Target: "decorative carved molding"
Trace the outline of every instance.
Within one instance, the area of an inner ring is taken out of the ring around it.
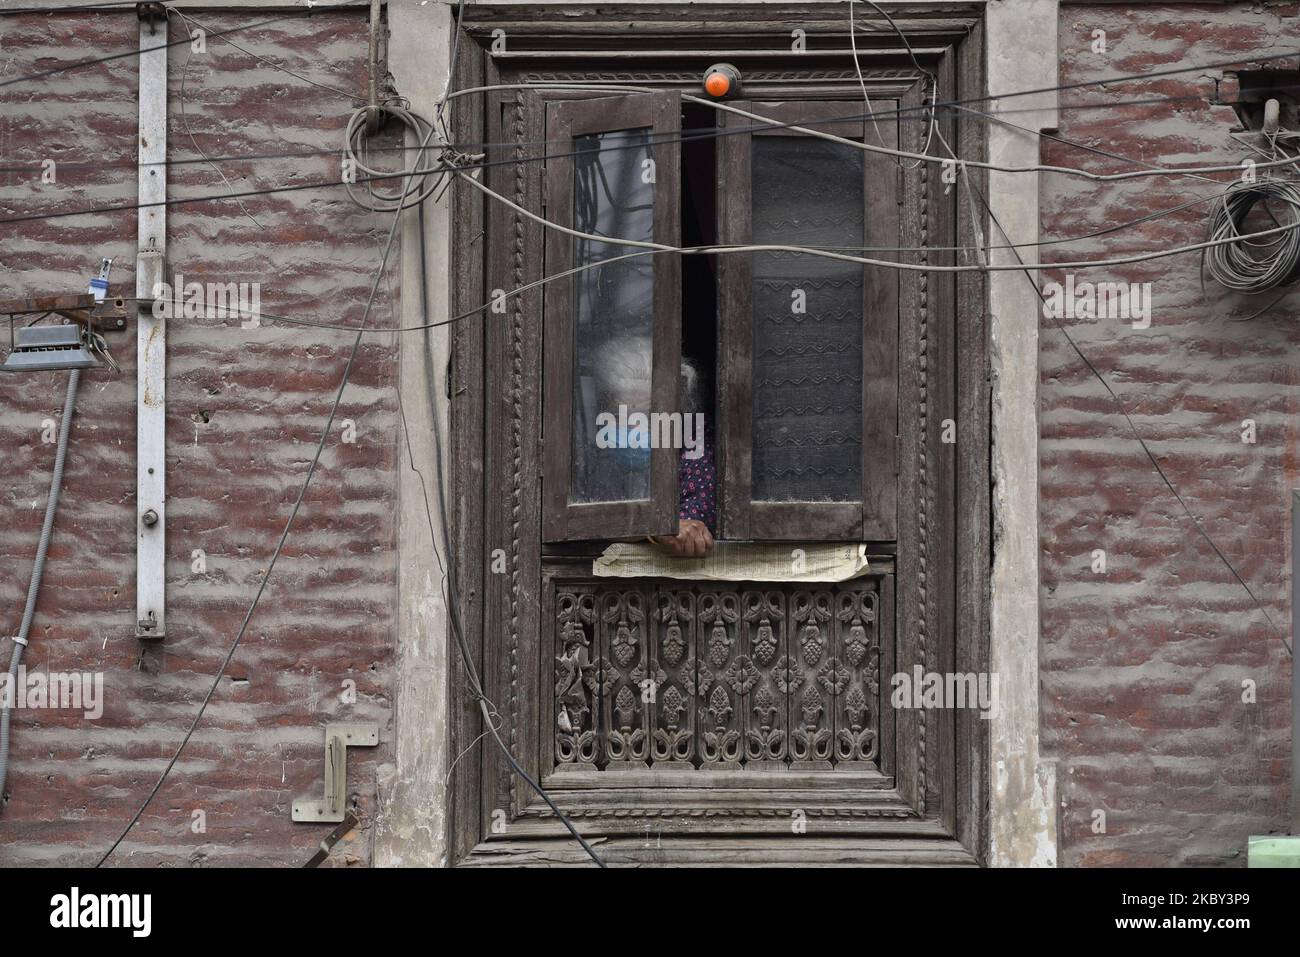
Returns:
[[[592,807],[567,808],[564,812],[570,818],[622,817],[631,819],[665,817],[708,817],[749,819],[758,818],[789,819],[791,812],[789,808],[759,807]],[[875,808],[855,807],[811,806],[799,809],[809,818],[883,819],[913,819],[919,816],[911,809],[890,807]],[[545,805],[527,807],[519,817],[524,818],[552,818],[555,814]]]
[[[630,71],[624,70],[584,71],[531,71],[523,74],[523,82],[540,84],[553,83],[617,83],[623,85],[649,85],[657,83],[682,83],[699,84],[700,71]],[[857,73],[853,70],[764,70],[746,69],[745,74],[746,85],[768,82],[774,83],[849,82],[857,83]],[[863,78],[868,81],[904,83],[909,84],[923,78],[914,68],[880,69],[863,68]]]
[[[641,586],[640,619],[619,617],[619,602],[601,606],[598,584],[585,585],[593,618],[586,622],[580,609],[566,636],[557,590],[554,618],[542,627],[555,629],[554,763],[607,771],[612,766],[680,771],[742,769],[760,774],[763,767],[789,767],[795,759],[793,735],[801,729],[812,744],[800,769],[881,762],[880,642],[875,632],[879,597],[872,589],[842,605],[840,587],[830,587],[829,619],[812,614],[822,634],[823,660],[814,671],[803,658],[798,626],[793,622],[792,587],[774,586],[785,606],[774,619],[750,615],[773,585],[655,588],[652,582],[626,583]],[[529,548],[534,534],[520,525],[523,498],[524,396],[535,359],[526,351],[524,297],[517,297],[508,325],[506,383],[510,585],[504,658],[513,750],[523,736],[518,677],[521,661],[519,592],[521,548]],[[929,658],[926,579],[933,490],[928,471],[928,289],[922,273],[919,308],[919,455],[914,458],[923,492],[917,504],[922,546],[918,558],[920,581],[902,585],[918,588],[921,660]],[[654,817],[783,818],[788,810],[759,807],[684,807],[668,800],[663,807],[580,806],[570,815],[576,818]],[[803,809],[810,818],[901,819],[925,817],[926,714],[919,713],[919,808],[814,806]],[[508,221],[512,230],[509,265],[516,287],[526,283],[526,220],[516,213]],[[519,90],[506,105],[511,136],[527,141],[527,95]],[[549,818],[551,811],[523,802],[514,775],[506,775],[513,808],[524,805],[523,816]],[[524,162],[515,166],[513,200],[526,208],[532,201]],[[919,190],[921,246],[928,242],[928,181],[921,175]],[[813,73],[764,74],[761,78],[855,80],[854,73]],[[529,81],[603,80],[601,74],[528,74]],[[720,667],[709,661],[710,644],[720,623],[724,638],[719,645]],[[863,635],[867,637],[865,657],[851,661]],[[620,650],[632,656],[627,673],[614,654]],[[567,697],[568,731],[560,726],[560,709]],[[804,700],[810,677],[820,701]],[[773,658],[759,660],[773,639],[778,646]],[[618,71],[617,79],[635,84],[639,77]],[[821,709],[809,723],[803,709]],[[704,746],[705,734],[716,735],[711,749]],[[669,75],[694,82],[696,75],[683,73]],[[734,603],[717,600],[724,591],[733,595]],[[618,739],[611,752],[609,728]],[[573,737],[561,748],[560,733]],[[574,694],[574,674],[582,695]],[[711,591],[714,603],[700,600]]]
[[[928,414],[929,272],[921,270],[918,274],[919,339],[917,416],[919,429],[918,454],[919,500],[917,510],[919,544],[917,557],[919,571],[916,584],[918,596],[917,643],[922,665],[928,669],[928,582],[929,510],[932,491],[929,472],[928,449]],[[918,709],[918,771],[917,800],[920,813],[924,816],[926,804],[927,709]],[[922,265],[929,265],[928,237],[929,219],[929,169],[919,174],[919,230]],[[918,147],[925,150],[924,132],[917,131]]]
[[[508,621],[509,703],[511,718],[509,733],[512,753],[518,753],[519,703],[518,689],[520,626],[519,606],[522,491],[523,406],[524,360],[523,337],[524,333],[523,296],[514,297],[511,315],[510,430],[511,493],[510,504],[511,526],[510,571],[511,584]],[[512,218],[512,270],[515,289],[525,284],[525,258],[527,254],[524,217],[516,212]],[[523,91],[516,91],[513,108],[512,127],[516,142],[523,144],[526,139],[526,117]],[[526,162],[515,164],[514,185],[515,203],[521,206],[526,205]],[[516,775],[510,774],[507,778],[511,806],[516,806],[518,800]],[[517,159],[524,159],[527,150],[521,145],[515,151]]]

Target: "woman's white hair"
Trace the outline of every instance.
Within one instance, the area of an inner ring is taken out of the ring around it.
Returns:
[[[682,358],[680,367],[681,385],[680,403],[682,412],[693,414],[702,411],[702,401],[700,383],[700,375],[693,361],[687,358]]]
[[[653,340],[648,337],[625,336],[608,340],[598,351],[597,364],[599,378],[603,387],[614,393],[622,392],[631,383],[644,383],[647,394],[652,376],[652,361]],[[691,413],[702,411],[701,376],[694,362],[688,358],[682,358],[680,366],[680,411]]]

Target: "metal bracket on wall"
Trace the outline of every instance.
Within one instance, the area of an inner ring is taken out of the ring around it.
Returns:
[[[344,820],[346,793],[346,748],[351,747],[373,747],[379,744],[378,724],[369,723],[332,723],[325,726],[325,774],[323,799],[303,797],[294,800],[292,807],[292,820],[296,822],[336,823]]]
[[[139,4],[139,47],[138,212],[138,241],[136,271],[137,323],[137,520],[136,637],[153,641],[165,637],[165,478],[166,318],[154,316],[153,300],[166,276],[166,223],[167,53],[165,20],[159,25],[159,4]]]

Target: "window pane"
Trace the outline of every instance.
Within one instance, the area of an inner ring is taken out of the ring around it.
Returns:
[[[753,253],[753,364],[752,495],[756,501],[858,501],[861,495],[863,266],[794,252]],[[860,247],[864,245],[864,163],[862,153],[850,146],[805,137],[756,135],[752,141],[752,234],[754,244]]]
[[[640,256],[607,263],[575,274],[573,281],[575,315],[572,477],[569,500],[582,503],[649,499],[650,492],[650,451],[647,432],[628,417],[650,412],[653,320],[653,256]],[[648,128],[584,135],[574,139],[574,225],[577,230],[609,237],[647,241],[653,239],[653,183],[642,177],[651,154]],[[574,238],[573,267],[626,255],[637,250],[600,241]]]

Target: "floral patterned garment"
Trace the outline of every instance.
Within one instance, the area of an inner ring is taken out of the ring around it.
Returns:
[[[691,459],[684,452],[679,463],[679,519],[693,519],[703,522],[711,533],[715,533],[717,476],[710,442],[705,440],[700,457]]]

